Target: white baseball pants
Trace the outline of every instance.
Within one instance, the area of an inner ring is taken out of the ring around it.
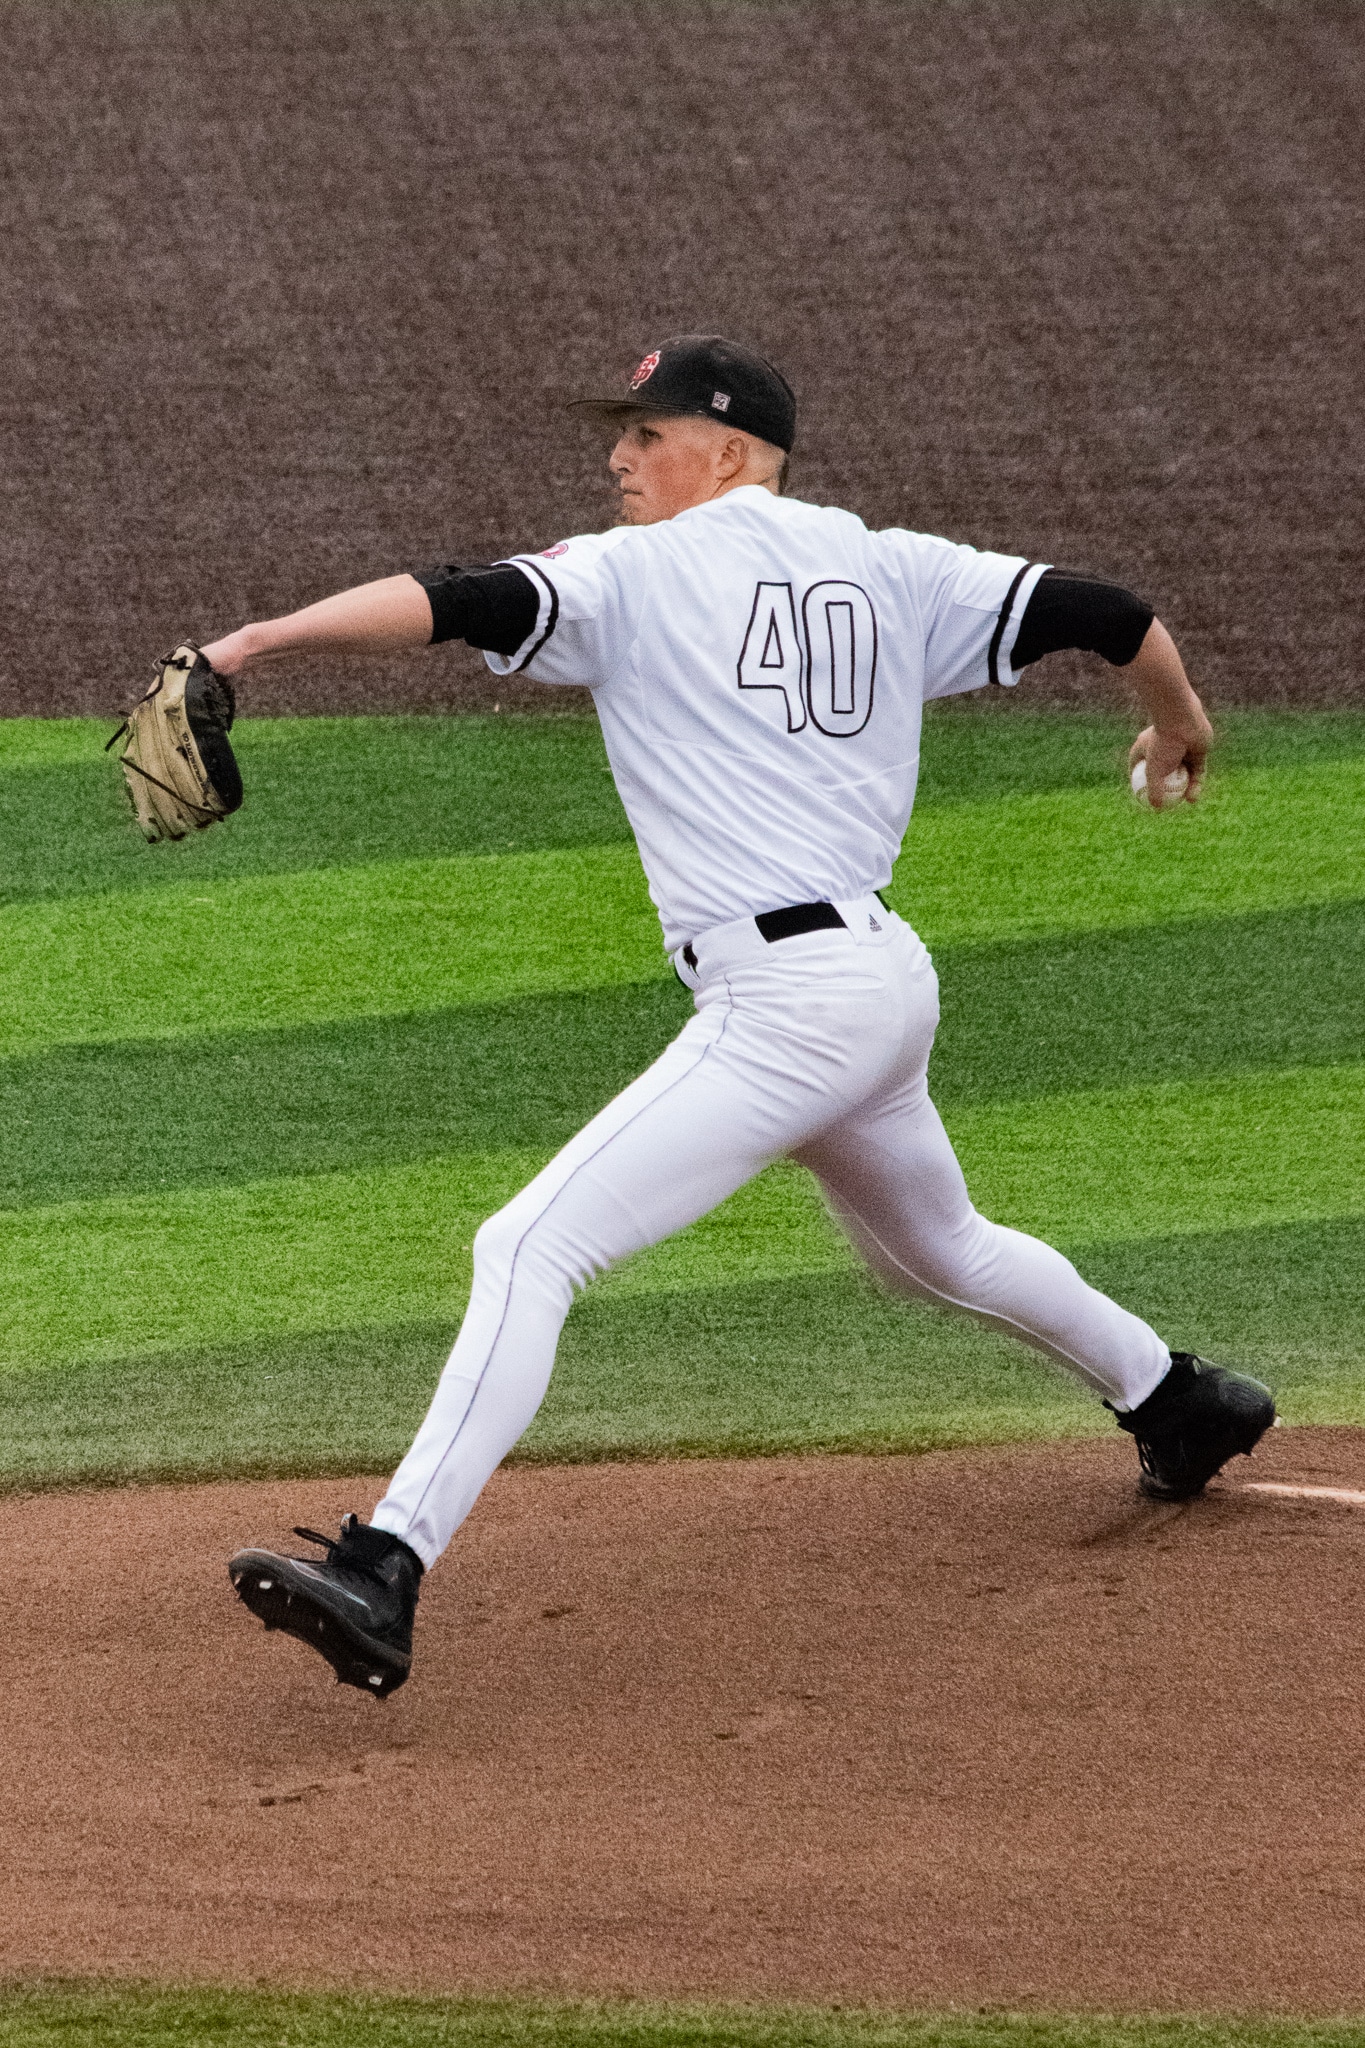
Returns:
[[[896,1291],[971,1313],[1046,1352],[1123,1410],[1139,1404],[1169,1370],[1169,1350],[1150,1327],[1086,1284],[1060,1252],[978,1215],[925,1081],[938,1015],[937,980],[927,952],[912,929],[872,897],[839,906],[848,926],[766,943],[751,918],[721,927],[694,942],[697,1014],[655,1063],[596,1116],[475,1238],[473,1286],[466,1316],[424,1423],[374,1515],[374,1524],[405,1539],[428,1566],[440,1555],[496,1467],[530,1423],[547,1390],[559,1336],[576,1284],[700,1218],[778,1157],[791,1155],[815,1173],[839,1222],[873,1269]]]

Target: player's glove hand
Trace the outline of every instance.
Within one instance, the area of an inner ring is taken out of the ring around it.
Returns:
[[[147,840],[182,839],[190,831],[203,829],[237,809],[243,801],[242,780],[228,736],[236,712],[231,681],[217,673],[197,649],[186,643],[156,664],[152,686],[106,745],[106,753],[122,738],[126,742],[119,758],[138,823]]]

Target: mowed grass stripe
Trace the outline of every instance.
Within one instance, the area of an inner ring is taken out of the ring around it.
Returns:
[[[238,2048],[1358,2048],[1360,2027],[1352,2020],[1071,2015],[1049,2013],[921,2014],[782,2006],[723,2006],[639,2001],[562,2001],[503,1998],[451,1999],[260,1989],[76,1983],[8,1986],[0,1995],[0,2048],[183,2048],[186,2043],[231,2042]]]
[[[106,1358],[129,1352],[300,1331],[459,1318],[468,1293],[474,1230],[540,1169],[544,1155],[500,1150],[378,1169],[20,1211],[0,1219],[0,1281],[7,1304],[0,1359],[6,1365]],[[715,1277],[846,1269],[852,1257],[797,1168],[779,1166],[698,1227],[695,1247],[660,1272],[658,1285],[688,1286],[699,1269]],[[643,1260],[606,1283],[647,1288]]]
[[[393,1017],[370,1017],[273,1032],[226,1033],[219,1037],[70,1046],[0,1063],[0,1123],[12,1140],[0,1155],[0,1208],[96,1198],[104,1195],[349,1170],[462,1151],[554,1151],[655,1058],[693,1011],[689,994],[672,978]]]
[[[1283,770],[1249,769],[1223,776],[1200,804],[1158,815],[1111,788],[966,802],[913,816],[891,890],[892,903],[930,943],[985,943],[1074,932],[1139,928],[1361,897],[1365,865],[1365,759],[1352,758]]]
[[[558,988],[579,989],[665,976],[669,972],[634,848],[618,846],[377,864],[13,904],[0,911],[0,1057],[62,1044],[187,1035],[431,1009]],[[1106,789],[948,805],[913,820],[891,898],[931,944],[975,943],[1177,923],[1359,898],[1365,873],[1365,759],[1347,758],[1290,771],[1248,770],[1226,778],[1202,807],[1159,818]]]
[[[953,1141],[980,1206],[1004,1222],[1072,1246],[1206,1228],[1214,1218],[1226,1230],[1365,1213],[1365,1066],[1351,1065],[1125,1088],[962,1108],[947,1118]]]
[[[594,718],[547,716],[527,719],[406,717],[238,722],[233,735],[248,793],[246,807],[226,823],[174,845],[147,846],[133,827],[118,768],[100,752],[111,725],[68,735],[80,752],[63,758],[49,730],[16,735],[14,726],[42,727],[39,721],[0,721],[0,902],[114,890],[156,891],[190,879],[202,882],[368,862],[623,843],[630,837]]]
[[[700,1287],[684,1294],[591,1290],[570,1312],[547,1399],[513,1457],[538,1461],[817,1451],[905,1451],[1113,1432],[1112,1420],[1094,1399],[1032,1352],[965,1319],[891,1298],[865,1274],[850,1271]],[[0,1482],[12,1486],[257,1474],[385,1472],[402,1456],[429,1400],[454,1333],[453,1321],[306,1331],[7,1375]],[[1246,1231],[1213,1231],[1089,1248],[1082,1257],[1086,1276],[1154,1323],[1172,1344],[1251,1369],[1268,1380],[1290,1422],[1365,1423],[1357,1275],[1365,1264],[1365,1218]]]
[[[528,997],[449,1010],[175,1040],[68,1046],[0,1063],[0,1208],[94,1198],[102,1195],[348,1170],[468,1150],[554,1150],[661,1051],[691,1013],[691,997],[671,978],[620,987]],[[938,951],[943,1011],[931,1077],[941,1108],[1116,1085],[1365,1059],[1361,964],[1365,957],[1365,904],[1345,904],[1165,929]]]
[[[0,1275],[9,1311],[0,1349],[4,1365],[110,1357],[145,1345],[150,1349],[367,1323],[392,1324],[459,1315],[468,1291],[473,1232],[544,1163],[540,1154],[494,1152],[362,1172],[301,1177],[15,1212],[0,1221]]]
[[[295,1331],[418,1322],[458,1313],[467,1290],[473,1230],[539,1167],[542,1154],[498,1151],[375,1169],[14,1211],[0,1219],[0,1277],[7,1309],[1,1356],[8,1366],[111,1357],[128,1352]],[[1227,1230],[1354,1216],[1365,1210],[1365,1067],[1357,1065],[1107,1091],[962,1109],[948,1123],[979,1207],[998,1220],[1072,1247],[1201,1229],[1214,1217]],[[855,1257],[826,1214],[813,1181],[798,1168],[779,1163],[693,1227],[621,1266],[597,1285],[612,1293],[688,1293],[700,1287],[851,1270]]]
[[[411,861],[173,888],[144,896],[126,893],[11,906],[0,914],[0,1054],[14,1055],[49,1045],[179,1036],[424,1010],[545,991],[617,985],[670,974],[634,848],[623,846],[436,861]]]
[[[1084,711],[1030,710],[1028,679],[1008,697],[986,693],[946,700],[926,707],[917,804],[931,805],[1074,788],[1121,788],[1138,719]],[[1212,757],[1214,785],[1227,773],[1251,768],[1287,768],[1365,755],[1365,712],[1282,712],[1258,710],[1215,714],[1216,736]]]
[[[943,1010],[931,1068],[931,1090],[940,1106],[1167,1079],[1193,1079],[1241,1070],[1338,1062],[1365,1057],[1365,902],[1359,901],[1124,931],[935,949]]]

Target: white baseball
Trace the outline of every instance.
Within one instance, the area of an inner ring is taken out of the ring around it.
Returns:
[[[1183,799],[1189,783],[1189,773],[1181,764],[1163,779],[1161,809],[1171,806]],[[1147,772],[1145,759],[1140,758],[1132,769],[1130,780],[1134,795],[1140,800],[1147,796]]]

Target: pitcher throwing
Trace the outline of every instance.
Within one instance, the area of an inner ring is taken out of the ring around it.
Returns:
[[[716,336],[680,336],[644,358],[623,396],[582,402],[620,429],[610,459],[625,523],[502,563],[389,578],[230,635],[201,650],[218,674],[232,677],[253,659],[307,649],[381,649],[461,638],[484,651],[494,673],[589,687],[675,969],[695,995],[696,1014],[666,1051],[476,1234],[470,1305],[425,1421],[368,1525],[351,1515],[317,1561],[246,1549],[230,1561],[232,1584],[255,1614],[317,1648],[344,1681],[384,1697],[408,1677],[418,1586],[542,1401],[575,1285],[700,1218],[777,1158],[808,1166],[854,1245],[894,1291],[971,1314],[1039,1349],[1093,1388],[1137,1441],[1143,1492],[1166,1501],[1194,1496],[1231,1456],[1249,1451],[1275,1418],[1271,1395],[1255,1381],[1169,1349],[1149,1325],[1091,1287],[1057,1250],[978,1214],[925,1082],[939,1008],[935,972],[920,938],[882,899],[912,810],[924,702],[1013,677],[1050,650],[1086,647],[1127,668],[1149,721],[1133,747],[1154,793],[1182,766],[1197,799],[1211,730],[1170,637],[1148,607],[1123,588],[904,530],[870,532],[855,515],[782,496],[797,407],[785,378],[765,359]]]

